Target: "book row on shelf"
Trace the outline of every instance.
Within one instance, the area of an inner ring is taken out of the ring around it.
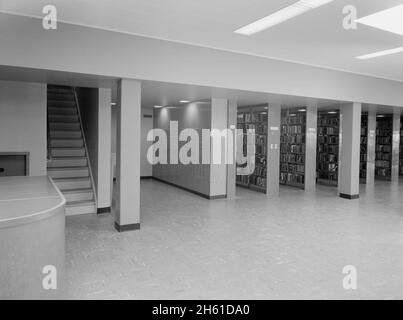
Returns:
[[[390,138],[389,136],[392,134],[392,129],[390,128],[379,128],[376,130],[376,134],[380,139],[381,137]],[[387,143],[389,142],[385,142],[385,144]]]
[[[391,145],[391,136],[378,136],[377,139],[377,145]]]
[[[281,121],[282,123],[287,124],[293,125],[298,124],[304,125],[306,122],[306,118],[305,113],[297,113],[292,116],[286,113],[282,118]]]
[[[391,169],[389,168],[385,168],[377,167],[375,171],[375,175],[379,177],[387,177],[391,175]]]
[[[336,127],[319,127],[318,130],[319,135],[338,135],[339,133],[339,129]]]
[[[238,123],[259,122],[267,122],[267,118],[268,119],[267,113],[263,112],[246,112],[248,113],[244,113],[238,114]]]
[[[284,183],[300,184],[302,185],[305,183],[304,179],[304,175],[292,173],[281,172],[280,175],[280,181],[282,181]]]
[[[377,160],[375,161],[376,167],[381,168],[389,168],[390,166],[390,161],[386,160]]]
[[[338,127],[339,125],[339,120],[338,116],[320,116],[318,120],[318,126],[331,127],[333,126]]]
[[[265,178],[260,176],[252,175],[251,177],[250,175],[249,183],[253,185],[255,185],[262,188],[266,188],[266,183],[267,179]]]
[[[254,175],[263,177],[264,178],[268,177],[267,176],[267,168],[262,166],[256,166],[254,173]]]
[[[305,131],[305,127],[301,125],[282,125],[281,129],[281,133],[284,134],[297,134],[301,135]]]
[[[330,145],[324,144],[320,144],[318,148],[318,149],[320,153],[324,153],[337,154],[339,151],[339,146],[335,144]]]
[[[289,163],[304,164],[305,160],[305,158],[303,154],[296,154],[282,153],[284,154],[280,154],[280,162],[283,163]]]
[[[321,153],[319,156],[319,161],[322,163],[333,162],[337,162],[337,155],[335,154],[325,153]]]
[[[392,146],[390,145],[376,145],[376,152],[383,153],[391,153],[392,151]]]
[[[318,143],[321,144],[329,144],[338,145],[339,141],[339,137],[337,136],[324,136],[322,135],[318,137]]]
[[[281,135],[280,140],[281,143],[300,144],[306,143],[305,142],[305,138],[303,135],[299,134],[295,135]]]
[[[300,154],[304,154],[305,152],[305,145],[299,144],[281,144],[281,148],[280,146],[281,153],[289,153]]]
[[[280,165],[280,171],[283,172],[287,173],[287,172],[291,173],[295,173],[297,172],[303,174],[304,174],[305,168],[306,167],[302,164],[288,164],[284,163]]]

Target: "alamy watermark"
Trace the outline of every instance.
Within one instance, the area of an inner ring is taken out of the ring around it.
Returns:
[[[148,132],[147,141],[153,142],[147,152],[147,158],[150,164],[154,165],[159,164],[166,164],[175,165],[180,163],[184,165],[195,164],[209,164],[218,165],[223,164],[230,165],[235,164],[238,166],[237,171],[237,175],[249,175],[253,173],[255,169],[255,153],[256,149],[255,142],[255,129],[249,129],[244,133],[244,129],[235,129],[235,127],[223,129],[204,129],[198,130],[191,128],[185,128],[179,132],[178,121],[170,121],[169,128],[169,132],[163,129],[158,128],[152,129]]]

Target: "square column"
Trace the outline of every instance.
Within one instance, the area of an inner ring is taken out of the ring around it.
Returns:
[[[230,137],[221,136],[221,141],[220,145],[215,145],[212,137],[211,143],[211,153],[210,176],[210,199],[225,198],[227,194],[227,167],[224,156],[227,152],[228,144],[233,142],[228,138]],[[221,98],[212,98],[211,103],[211,130],[218,130],[224,134],[228,124],[228,100]],[[215,159],[217,159],[221,157],[220,163],[215,163]]]
[[[140,165],[141,143],[140,139],[141,135],[141,82],[133,80],[121,79],[118,85],[117,129],[117,194],[115,223],[115,227],[119,232],[140,229]]]
[[[267,154],[267,182],[266,195],[274,195],[279,193],[280,155],[280,141],[281,109],[281,104],[269,104],[268,111],[268,123]]]
[[[399,181],[399,169],[400,145],[400,123],[401,119],[400,108],[399,109],[395,108],[393,116],[393,125],[392,146],[392,152],[391,173],[391,179],[394,183],[395,182]]]
[[[228,109],[227,113],[228,117],[228,129],[230,129],[233,135],[233,142],[232,146],[227,142],[227,152],[229,157],[232,157],[233,161],[232,164],[227,164],[227,199],[234,199],[236,194],[236,147],[236,142],[237,134],[236,136],[237,120],[237,101],[233,100],[228,100]]]
[[[353,103],[351,104],[345,104],[341,106],[341,143],[340,150],[339,173],[339,189],[340,197],[348,199],[359,199],[359,179],[360,157],[360,145],[361,123],[361,103]]]
[[[317,110],[317,104],[311,104],[306,106],[306,136],[305,165],[305,192],[314,192],[316,189],[316,164],[317,142],[317,117],[318,119]]]
[[[112,187],[111,170],[111,140],[112,136],[111,129],[111,89],[105,88],[100,88],[98,91],[98,160],[97,171],[98,169],[97,178],[97,205],[98,203],[97,213],[111,212],[111,191]]]
[[[374,185],[375,181],[375,171],[376,149],[376,106],[370,106],[368,113],[368,124],[367,157],[367,164],[366,185]]]

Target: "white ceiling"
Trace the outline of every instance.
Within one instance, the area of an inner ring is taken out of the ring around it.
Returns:
[[[343,15],[342,10],[345,5],[356,5],[359,18],[403,3],[403,0],[338,0],[253,36],[249,37],[233,33],[234,30],[295,2],[295,0],[114,0],[0,0],[0,10],[35,16],[42,16],[42,6],[53,3],[57,7],[59,20],[79,24],[204,46],[302,63],[403,81],[403,53],[365,61],[354,59],[355,56],[373,52],[403,46],[403,37],[359,24],[358,30],[345,31],[342,26]]]

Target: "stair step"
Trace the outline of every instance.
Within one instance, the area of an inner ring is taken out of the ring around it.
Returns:
[[[47,106],[50,108],[54,107],[58,108],[59,107],[75,107],[75,101],[73,100],[48,100],[47,102]]]
[[[47,97],[48,101],[74,101],[74,95],[71,91],[69,92],[48,92]]]
[[[81,138],[82,136],[81,131],[77,130],[73,131],[74,130],[63,131],[55,130],[51,130],[49,133],[50,137],[53,138],[74,138]]]
[[[74,107],[68,107],[70,108],[62,107],[49,107],[48,110],[48,115],[77,115],[77,109]]]
[[[85,157],[53,157],[46,167],[50,168],[69,167],[83,167],[87,166],[87,158]]]
[[[66,216],[68,216],[84,214],[96,213],[97,211],[96,205],[94,201],[76,201],[72,202],[68,202],[66,205]]]
[[[51,148],[50,151],[51,156],[54,157],[85,157],[86,153],[84,148]]]
[[[62,192],[66,199],[67,203],[68,204],[72,202],[81,201],[93,201],[94,199],[93,193],[92,189],[88,188],[90,189],[79,189],[65,190]]]
[[[78,122],[79,120],[78,115],[55,115],[49,114],[48,117],[49,121],[52,122],[64,122],[62,123]]]
[[[75,131],[80,130],[80,124],[79,122],[73,123],[68,123],[54,122],[50,122],[49,124],[49,128],[52,132],[53,130],[68,131]]]
[[[50,147],[58,147],[62,148],[71,147],[79,148],[84,146],[82,138],[76,139],[58,139],[52,138],[50,141]]]
[[[64,191],[68,190],[81,189],[86,189],[91,188],[91,181],[89,177],[81,177],[79,178],[63,178],[53,179],[54,182],[60,190],[64,193]]]
[[[57,178],[62,178],[89,177],[89,171],[88,167],[74,167],[72,168],[48,168],[47,172],[48,172],[49,177],[59,179]]]

